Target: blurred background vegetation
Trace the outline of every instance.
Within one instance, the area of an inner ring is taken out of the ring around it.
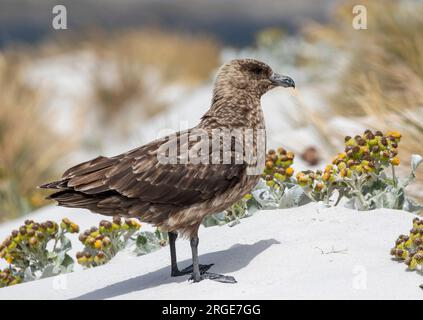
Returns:
[[[130,0],[114,1],[75,0],[67,2],[68,30],[55,30],[51,27],[53,0],[2,0],[0,7],[0,221],[22,215],[47,204],[42,191],[35,186],[59,178],[61,171],[70,165],[99,154],[112,155],[145,142],[157,136],[159,130],[175,124],[175,120],[193,122],[208,107],[213,76],[221,63],[233,57],[256,57],[269,63],[276,69],[295,78],[299,87],[293,97],[283,98],[273,93],[263,101],[264,108],[272,113],[269,123],[270,144],[286,146],[300,155],[311,147],[317,149],[317,160],[328,161],[342,145],[343,135],[360,133],[364,127],[385,130],[396,129],[403,133],[404,139],[400,147],[402,166],[406,169],[411,152],[423,154],[423,13],[423,2],[415,0],[363,0],[359,2],[367,8],[368,30],[356,30],[352,28],[354,0],[287,0],[241,1],[187,0],[177,1]],[[411,195],[423,200],[423,172]],[[316,160],[305,157],[298,164],[306,167],[316,165]]]

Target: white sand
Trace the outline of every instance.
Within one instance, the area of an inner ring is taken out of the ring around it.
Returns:
[[[216,263],[210,271],[232,275],[237,279],[238,284],[225,284],[207,280],[197,283],[188,283],[187,276],[170,278],[169,252],[167,247],[145,256],[135,257],[127,253],[120,255],[107,265],[89,270],[80,270],[70,274],[22,284],[0,290],[1,299],[163,299],[330,299],[423,299],[423,290],[418,287],[423,281],[423,277],[416,272],[407,272],[404,264],[391,260],[389,251],[398,235],[409,231],[413,215],[405,212],[392,210],[379,210],[368,212],[358,212],[342,208],[323,209],[314,203],[306,206],[287,210],[262,211],[233,227],[221,227],[203,228],[200,232],[200,259],[202,263]],[[181,268],[190,264],[190,250],[188,241],[178,239],[177,248]]]

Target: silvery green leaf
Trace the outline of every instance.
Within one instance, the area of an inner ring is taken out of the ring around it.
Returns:
[[[350,209],[356,209],[355,202],[355,198],[352,198],[350,199],[344,203],[344,207]]]
[[[155,233],[146,231],[145,232],[141,232],[138,236],[135,243],[136,244],[135,253],[138,255],[143,255],[149,253],[158,249],[161,247]]]
[[[416,176],[416,172],[419,166],[423,161],[423,160],[422,156],[415,154],[414,153],[411,157],[411,172],[409,176],[402,180],[401,180],[400,184],[403,188],[407,187],[410,182],[414,181],[414,180]]]
[[[161,246],[157,244],[147,242],[145,245],[138,247],[137,245],[135,252],[138,255],[142,255],[150,253],[157,250],[161,248]]]
[[[371,199],[371,203],[373,208],[382,208],[386,206],[384,206],[385,200],[385,196],[382,192],[380,195],[380,196],[375,197]]]
[[[222,221],[225,219],[225,212],[221,212],[213,215],[217,220]]]
[[[393,189],[388,192],[385,193],[383,199],[383,208],[396,209],[398,209],[402,208],[403,198],[404,200],[403,192],[401,192],[397,193],[395,189]]]
[[[136,246],[140,247],[145,245],[148,241],[146,237],[147,236],[141,235],[139,235],[136,240]]]
[[[25,282],[30,281],[36,280],[36,278],[33,273],[32,273],[30,268],[29,267],[25,269],[24,274],[24,278]]]
[[[276,199],[275,195],[270,189],[266,188],[267,189],[259,189],[252,191],[252,194],[254,198],[260,205],[263,209],[274,209],[278,207],[278,199]]]
[[[351,209],[357,210],[361,211],[366,210],[368,209],[363,207],[363,206],[357,197],[351,197],[344,205],[344,207]]]
[[[368,199],[371,204],[371,209],[380,208],[398,209],[402,209],[404,204],[405,198],[405,193],[403,187],[387,187],[384,191],[378,190],[373,190],[372,195],[374,195]]]
[[[40,278],[47,278],[53,276],[54,276],[60,273],[60,268],[58,268],[53,264],[49,264],[51,265],[47,265],[42,272]]]
[[[61,261],[61,266],[65,268],[66,269],[68,269],[70,266],[71,268],[72,269],[74,262],[73,258],[67,254],[66,253],[62,262]]]
[[[71,241],[66,237],[63,236],[60,240],[60,245],[57,249],[56,247],[56,251],[69,251],[72,247]]]
[[[229,227],[233,227],[239,224],[240,224],[240,220],[238,219],[237,219],[233,221],[228,224]]]
[[[279,203],[279,208],[289,208],[298,206],[306,204],[312,201],[305,195],[303,189],[299,186],[297,185],[290,188],[287,188],[284,193],[281,197]]]
[[[263,189],[269,189],[269,185],[268,187],[265,181],[266,180],[260,179],[259,179],[259,181],[255,187],[253,188],[253,192],[254,190]]]
[[[404,202],[403,209],[404,210],[412,213],[417,214],[422,210],[423,210],[423,205],[420,204],[411,199],[406,198]]]
[[[225,218],[225,212],[222,212],[208,216],[205,218],[204,219],[202,223],[205,227],[209,227],[218,225],[222,225],[226,223]]]
[[[56,258],[53,261],[53,263],[57,265],[61,265],[66,258],[67,254],[66,255],[66,251],[61,251],[57,254]]]
[[[54,251],[51,251],[47,253],[47,257],[49,260],[56,259],[58,254],[58,253]]]
[[[417,169],[422,162],[423,162],[423,158],[422,156],[417,154],[413,154],[411,157],[411,167],[412,173],[415,177]]]
[[[248,206],[248,216],[252,216],[254,214],[258,211],[260,210],[257,206],[256,204],[251,204],[253,205]]]
[[[167,232],[162,232],[157,228],[154,233],[155,233],[155,235],[159,241],[162,240],[166,241],[167,243],[168,239],[168,235]]]

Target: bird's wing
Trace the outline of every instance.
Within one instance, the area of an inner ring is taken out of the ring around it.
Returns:
[[[240,179],[245,169],[245,164],[225,164],[221,163],[213,164],[208,163],[164,164],[159,161],[158,154],[163,151],[164,144],[171,142],[173,138],[166,137],[121,155],[112,158],[100,157],[74,167],[66,171],[63,176],[60,189],[69,189],[92,196],[103,195],[112,192],[130,199],[137,199],[145,203],[159,204],[177,206],[187,206],[210,199],[233,187]],[[195,148],[195,142],[186,142],[191,153]],[[183,149],[182,142],[179,150]]]

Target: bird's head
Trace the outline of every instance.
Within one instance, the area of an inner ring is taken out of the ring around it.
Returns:
[[[295,88],[295,84],[292,78],[275,73],[268,65],[260,61],[252,59],[236,59],[227,63],[221,67],[217,75],[215,85],[215,90],[222,91],[220,90],[239,91],[245,91],[252,95],[260,97],[265,93],[270,90],[277,87],[290,87]]]

